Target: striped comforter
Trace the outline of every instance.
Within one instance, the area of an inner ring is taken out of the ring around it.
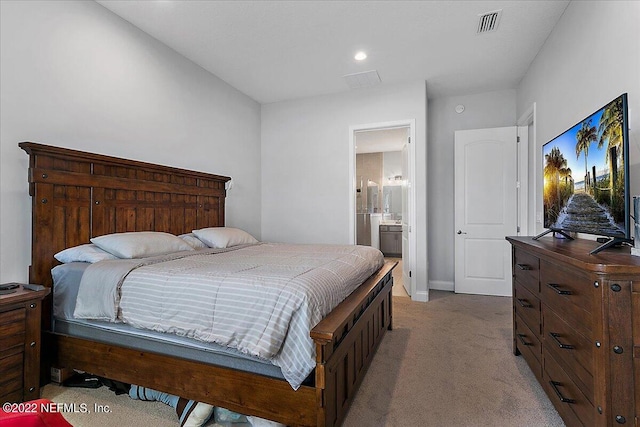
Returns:
[[[309,334],[315,325],[383,264],[383,256],[376,248],[360,246],[268,244],[262,243],[231,250],[205,250],[140,260],[105,261],[93,264],[85,271],[79,290],[74,317],[79,318],[121,321],[136,327],[175,334],[235,348],[245,353],[265,359],[280,367],[286,380],[296,389],[315,367],[315,348]]]

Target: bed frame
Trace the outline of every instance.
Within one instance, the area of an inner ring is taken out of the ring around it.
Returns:
[[[50,366],[78,369],[111,379],[144,386],[243,413],[273,420],[292,426],[335,426],[341,424],[385,331],[392,328],[392,270],[396,263],[387,262],[310,332],[316,347],[316,368],[309,385],[303,385],[295,392],[286,381],[209,364],[59,334],[51,332],[51,300],[43,308],[43,372],[48,374]],[[29,270],[30,282],[52,287],[51,268],[57,264],[52,255],[65,248],[85,243],[94,236],[118,232],[154,230],[180,234],[199,228],[225,225],[225,184],[231,178],[28,142],[23,142],[18,145],[29,154],[29,192],[32,197],[32,263]]]

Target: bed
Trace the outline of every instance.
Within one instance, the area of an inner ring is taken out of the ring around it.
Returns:
[[[142,349],[134,344],[115,344],[97,340],[90,335],[80,336],[71,332],[53,332],[51,323],[52,301],[45,304],[43,312],[43,373],[49,372],[50,366],[78,369],[123,382],[137,384],[246,414],[269,419],[293,426],[332,426],[341,424],[378,346],[386,331],[392,328],[391,271],[396,263],[386,262],[311,330],[310,334],[315,346],[315,369],[309,378],[295,391],[288,382],[267,373],[255,373],[236,366],[228,366],[156,349]],[[28,142],[18,144],[29,156],[29,192],[32,198],[32,258],[29,273],[30,282],[52,287],[51,269],[59,263],[52,256],[60,250],[88,242],[91,237],[114,233],[136,231],[162,231],[178,235],[199,228],[225,226],[225,184],[230,178],[226,177]]]

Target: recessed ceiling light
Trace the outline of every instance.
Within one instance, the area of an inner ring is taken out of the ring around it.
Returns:
[[[360,61],[361,61],[367,58],[367,56],[365,52],[360,51],[359,53],[358,51],[354,57],[355,60]]]

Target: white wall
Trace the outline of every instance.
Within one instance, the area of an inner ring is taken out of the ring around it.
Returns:
[[[454,290],[454,243],[455,239],[454,220],[454,131],[461,130],[510,126],[516,125],[516,90],[505,90],[492,92],[461,96],[437,98],[429,100],[428,129],[428,141],[429,158],[427,167],[429,218],[428,217],[429,244],[428,248],[430,269],[429,274],[429,289]],[[462,114],[455,113],[455,108],[459,103],[466,107]]]
[[[394,177],[403,174],[402,165],[402,151],[391,151],[387,152],[383,152],[383,180],[382,185],[387,185],[390,177]],[[391,184],[395,186],[395,183]]]
[[[518,116],[536,102],[536,143],[534,148],[535,164],[536,194],[530,196],[531,213],[542,212],[541,146],[548,141],[624,92],[628,92],[630,123],[630,172],[631,194],[640,195],[640,2],[630,1],[607,1],[579,2],[573,1],[568,7],[532,64],[519,86],[517,96]],[[537,223],[537,232],[542,231],[542,224]]]
[[[389,87],[385,85],[333,95],[262,105],[262,235],[264,240],[309,243],[332,243],[347,244],[352,242],[350,231],[349,197],[353,197],[349,174],[350,126],[412,119],[416,120],[416,223],[417,249],[415,278],[420,298],[427,298],[427,269],[426,242],[427,231],[426,168],[426,122],[427,106],[425,81]]]
[[[0,281],[27,281],[31,242],[31,207],[27,183],[28,156],[16,145],[21,141],[31,141],[231,176],[235,184],[227,199],[227,224],[243,227],[260,239],[260,108],[259,104],[94,2],[58,1],[27,2],[1,1],[0,6],[1,23],[0,138]]]

